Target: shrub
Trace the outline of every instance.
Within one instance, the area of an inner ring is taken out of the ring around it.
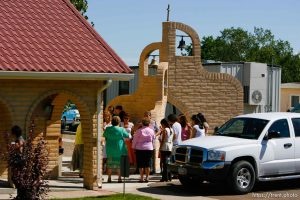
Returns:
[[[26,141],[23,148],[23,152],[19,153],[18,149],[16,149],[16,145],[12,144],[8,144],[8,148],[6,157],[11,171],[12,176],[12,180],[17,190],[17,195],[15,198],[16,200],[23,199],[34,200],[45,199],[48,191],[48,183],[44,180],[48,163],[48,152],[46,146],[46,142],[43,137],[39,137],[38,139],[34,141],[34,123],[33,121]]]

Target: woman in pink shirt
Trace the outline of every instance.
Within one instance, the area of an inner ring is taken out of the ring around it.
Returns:
[[[185,115],[181,114],[180,116],[179,114],[179,122],[181,125],[182,129],[181,136],[181,140],[184,141],[191,138],[192,128],[190,124],[189,124]]]
[[[138,131],[134,134],[132,146],[136,153],[137,165],[139,169],[140,174],[140,178],[139,182],[148,182],[148,179],[150,171],[150,160],[152,155],[153,147],[155,139],[155,134],[154,130],[149,127],[150,121],[149,119],[145,118],[142,121],[142,124],[144,126],[137,130]],[[143,179],[145,173],[145,180]]]

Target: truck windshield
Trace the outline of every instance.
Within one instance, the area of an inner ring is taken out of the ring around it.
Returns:
[[[262,131],[269,121],[268,120],[252,118],[233,118],[227,122],[221,127],[217,130],[216,135],[220,135],[225,136],[242,138],[249,139],[258,139]]]

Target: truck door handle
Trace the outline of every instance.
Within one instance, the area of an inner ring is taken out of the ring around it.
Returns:
[[[292,143],[286,143],[285,145],[284,143],[284,148],[290,148],[292,145]]]

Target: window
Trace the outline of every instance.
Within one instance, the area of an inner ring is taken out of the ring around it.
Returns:
[[[293,118],[292,121],[294,129],[295,135],[295,137],[300,137],[300,118]]]
[[[124,95],[129,94],[129,81],[119,81],[119,95]]]
[[[268,120],[259,119],[253,118],[233,118],[222,126],[217,132],[217,135],[227,136],[232,137],[236,137],[250,139],[257,139],[260,135],[263,129],[264,129],[268,122]]]
[[[280,138],[283,138],[290,137],[290,135],[288,123],[286,119],[280,119],[282,120],[275,121],[271,126],[268,131],[269,132],[279,132],[280,134]]]
[[[299,96],[293,96],[295,95],[291,96],[291,107],[294,107],[298,105],[299,103]]]

